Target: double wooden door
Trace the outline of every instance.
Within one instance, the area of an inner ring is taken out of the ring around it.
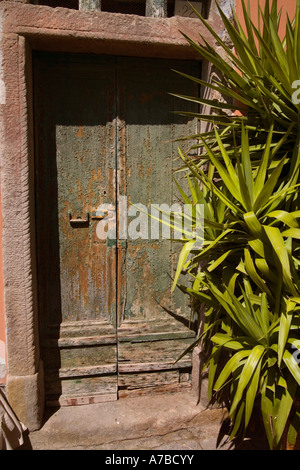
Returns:
[[[188,355],[176,364],[176,359],[194,339],[195,333],[190,327],[187,299],[178,291],[171,293],[172,275],[176,266],[178,247],[174,241],[151,236],[151,219],[136,209],[154,204],[172,204],[179,197],[172,178],[172,172],[178,163],[176,138],[195,132],[195,121],[172,113],[177,109],[191,110],[189,102],[181,102],[168,93],[196,94],[195,85],[171,70],[176,69],[192,75],[198,75],[198,63],[188,61],[46,53],[36,52],[34,58],[35,167],[37,266],[41,357],[44,363],[47,403],[76,404],[112,400],[129,393],[160,389],[170,390],[188,384],[191,365]]]

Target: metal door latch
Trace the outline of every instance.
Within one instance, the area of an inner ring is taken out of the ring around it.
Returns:
[[[85,225],[85,226],[89,224],[90,217],[89,213],[86,214],[86,218],[79,218],[81,217],[76,218],[72,218],[72,214],[70,212],[69,214],[69,220],[71,225],[81,225],[81,226]],[[109,212],[106,210],[96,210],[91,213],[91,219],[95,220],[99,220],[103,219],[108,216]]]
[[[76,218],[72,218],[71,212],[69,215],[69,220],[71,225],[88,225],[89,223],[89,213],[86,214],[86,218],[79,218],[81,217]]]
[[[97,210],[92,212],[91,217],[92,219],[99,220],[103,219],[108,216],[108,213],[110,213],[106,210]]]

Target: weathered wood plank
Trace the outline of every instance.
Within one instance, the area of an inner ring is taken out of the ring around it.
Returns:
[[[49,394],[53,394],[61,392],[65,395],[67,394],[78,395],[80,391],[80,393],[86,393],[91,394],[92,391],[99,394],[103,393],[107,393],[110,391],[116,391],[117,383],[113,375],[105,375],[101,376],[97,375],[83,376],[74,376],[72,375],[64,377],[63,376],[64,380],[60,380],[61,377],[58,377],[56,373],[51,372],[47,374],[45,381]],[[87,388],[85,391],[85,385]]]
[[[145,334],[129,334],[125,335],[123,331],[123,336],[118,336],[118,342],[130,342],[134,343],[141,342],[151,342],[165,340],[170,340],[183,339],[194,338],[195,336],[194,332],[187,331],[175,332],[166,331],[166,332],[153,333]]]
[[[184,389],[191,389],[191,369],[189,369],[160,371],[158,372],[153,371],[136,373],[128,373],[120,374],[118,379],[119,389],[119,397],[134,396],[142,395],[152,393],[158,393],[183,390]]]
[[[96,346],[80,347],[56,349],[50,348],[42,348],[42,353],[44,360],[44,366],[46,370],[50,369],[54,369],[58,367],[65,369],[75,367],[82,367],[113,364],[116,365],[116,345],[107,345]]]
[[[99,375],[116,374],[117,370],[116,364],[105,364],[101,365],[89,366],[84,367],[84,366],[80,367],[64,368],[59,369],[58,374],[59,378],[77,377],[90,376],[95,375]]]
[[[50,407],[65,406],[72,406],[87,405],[99,403],[104,403],[114,401],[116,401],[118,397],[117,394],[111,393],[107,395],[106,394],[102,394],[87,396],[81,395],[77,397],[76,396],[72,397],[68,396],[51,397],[47,397],[46,402],[46,406]]]
[[[183,360],[177,363],[171,362],[164,361],[166,362],[153,362],[133,363],[127,364],[123,363],[119,363],[118,368],[119,373],[125,373],[136,372],[134,373],[149,371],[156,371],[173,370],[171,369],[177,370],[181,368],[185,369],[192,366],[191,360]]]
[[[47,401],[48,405],[58,405],[63,406],[96,403],[106,401],[112,401],[117,399],[117,383],[114,377],[109,376],[97,377],[78,377],[61,380],[59,380],[53,376],[51,381],[49,376],[47,380],[47,390],[48,388]]]
[[[116,365],[112,364],[105,364],[101,366],[75,367],[55,370],[48,370],[46,376],[45,382],[49,388],[59,379],[80,378],[81,381],[96,376],[100,379],[100,376],[111,376],[112,383],[117,383],[116,379],[113,374],[116,374]],[[101,390],[95,390],[100,394]],[[87,383],[86,381],[83,383]]]
[[[167,394],[176,393],[180,391],[185,391],[191,389],[191,383],[175,383],[171,384],[158,385],[154,387],[120,390],[118,393],[119,398],[133,398],[139,396],[151,395],[156,394]]]
[[[117,340],[116,335],[109,336],[103,336],[81,337],[74,337],[60,338],[55,340],[53,339],[45,340],[43,344],[44,348],[66,348],[87,346],[108,345],[117,345]]]
[[[69,322],[63,323],[59,326],[59,337],[64,339],[68,338],[93,337],[105,337],[109,338],[115,336],[116,336],[116,328],[111,324],[107,322],[99,321],[95,321],[90,320],[86,321]],[[51,337],[51,334],[48,335]]]
[[[147,373],[149,372],[136,373],[119,374],[118,385],[121,390],[125,387],[129,389],[134,388],[143,388],[160,385],[166,383],[179,383],[179,370],[169,370],[160,372],[155,372]]]
[[[130,319],[123,321],[118,328],[118,336],[119,340],[123,341],[123,338],[134,336],[144,335],[146,336],[150,334],[156,335],[174,333],[174,335],[182,335],[182,337],[191,337],[195,336],[195,332],[192,328],[192,324],[186,316],[177,315],[177,322],[174,318],[168,319],[155,318],[150,318],[147,322],[145,321]]]
[[[187,349],[188,345],[192,343],[193,339],[189,338],[190,339],[171,340],[148,342],[134,342],[126,343],[120,342],[118,350],[118,357],[120,363],[126,362],[137,363],[160,362],[173,362],[177,361],[181,355]],[[186,360],[190,357],[190,354],[181,359],[181,361]]]

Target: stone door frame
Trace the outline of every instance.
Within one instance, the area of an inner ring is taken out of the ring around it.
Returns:
[[[166,18],[150,18],[102,12],[90,12],[48,7],[28,4],[26,0],[0,1],[1,64],[0,69],[0,106],[1,198],[3,225],[2,239],[3,245],[4,294],[8,371],[6,384],[8,400],[20,420],[31,430],[40,429],[44,407],[43,384],[43,367],[39,357],[39,337],[35,263],[34,158],[32,87],[32,50],[90,53],[147,57],[199,59],[182,35],[180,30],[198,41],[199,32],[207,37],[207,32],[202,29],[200,20],[180,17]],[[213,4],[209,20],[217,31],[222,29],[221,20]]]

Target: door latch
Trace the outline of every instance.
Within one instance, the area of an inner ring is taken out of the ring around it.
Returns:
[[[108,210],[97,210],[92,212],[91,217],[92,219],[99,220],[103,219],[108,216],[109,213]]]
[[[69,220],[71,225],[76,226],[74,225],[81,226],[87,226],[89,223],[90,217],[89,213],[86,214],[86,218],[79,218],[81,217],[76,218],[72,217],[72,213],[69,213]],[[108,216],[109,212],[106,210],[96,210],[91,213],[91,219],[95,220],[99,220],[103,219]]]
[[[69,220],[71,225],[88,225],[89,223],[89,213],[86,214],[86,218],[79,218],[81,217],[76,218],[72,218],[71,212],[69,215]]]

